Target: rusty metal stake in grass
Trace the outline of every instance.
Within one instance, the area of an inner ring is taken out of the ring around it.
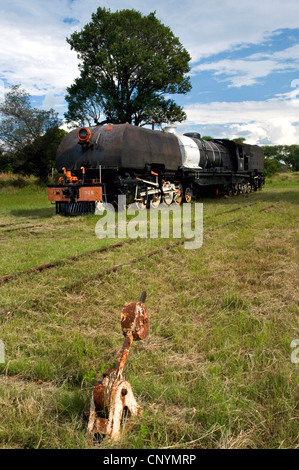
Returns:
[[[131,303],[126,303],[123,307],[121,314],[121,323],[122,329],[125,339],[116,364],[115,368],[106,370],[103,375],[103,380],[99,381],[94,387],[90,407],[90,411],[87,432],[90,443],[95,439],[101,437],[108,437],[115,440],[120,439],[121,427],[123,418],[142,413],[142,409],[137,403],[130,384],[124,378],[123,371],[133,340],[142,340],[147,337],[149,328],[149,320],[147,308],[144,303],[146,298],[146,292],[144,291],[141,296],[139,302]]]

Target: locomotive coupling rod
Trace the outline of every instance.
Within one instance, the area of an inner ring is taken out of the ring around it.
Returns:
[[[135,415],[142,412],[142,410],[135,400],[131,386],[125,379],[123,375],[124,368],[133,340],[140,340],[145,339],[148,334],[149,326],[148,312],[144,302],[146,298],[146,292],[143,290],[139,302],[131,303],[126,303],[123,307],[121,314],[121,323],[122,329],[125,339],[119,355],[115,368],[107,369],[103,375],[103,379],[94,386],[90,407],[89,421],[87,431],[90,443],[92,442],[95,436],[106,436],[116,440],[120,438],[122,418],[124,414]]]

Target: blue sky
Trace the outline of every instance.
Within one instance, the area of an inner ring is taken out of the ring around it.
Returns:
[[[183,106],[187,115],[187,121],[177,126],[177,133],[195,130],[202,134],[220,138],[243,136],[250,143],[265,144],[299,144],[299,0],[187,0],[183,1],[173,0],[133,0],[129,1],[112,0],[108,2],[96,0],[12,0],[8,2],[0,1],[0,99],[11,84],[21,84],[33,97],[33,104],[48,109],[52,107],[62,116],[66,109],[65,90],[79,74],[76,53],[71,50],[65,39],[88,22],[98,6],[109,8],[113,11],[125,8],[133,8],[145,14],[155,11],[158,18],[171,29],[191,55],[191,79],[193,87],[189,94],[174,97],[177,103]]]

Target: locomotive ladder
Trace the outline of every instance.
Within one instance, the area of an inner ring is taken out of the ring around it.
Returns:
[[[104,182],[102,188],[103,188],[102,197],[102,201],[103,203],[107,203],[108,202],[107,199],[107,194],[106,185]]]

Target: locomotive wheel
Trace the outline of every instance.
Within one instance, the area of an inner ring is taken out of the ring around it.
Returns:
[[[160,202],[160,196],[156,195],[158,196],[153,196],[150,201],[150,206],[154,209],[155,209],[159,206]]]
[[[192,198],[192,191],[190,187],[186,187],[185,190],[184,194],[184,198],[186,203],[190,203]]]
[[[146,204],[144,198],[140,198],[142,199],[140,201],[136,201],[135,204],[136,204],[136,208],[141,211],[145,210],[146,208]]]
[[[163,198],[163,202],[167,207],[170,206],[173,200],[173,196],[172,193],[170,193],[166,194]]]
[[[174,203],[179,205],[180,204],[182,203],[183,199],[183,188],[181,184],[177,184],[179,185],[176,188],[177,192],[174,197]]]

